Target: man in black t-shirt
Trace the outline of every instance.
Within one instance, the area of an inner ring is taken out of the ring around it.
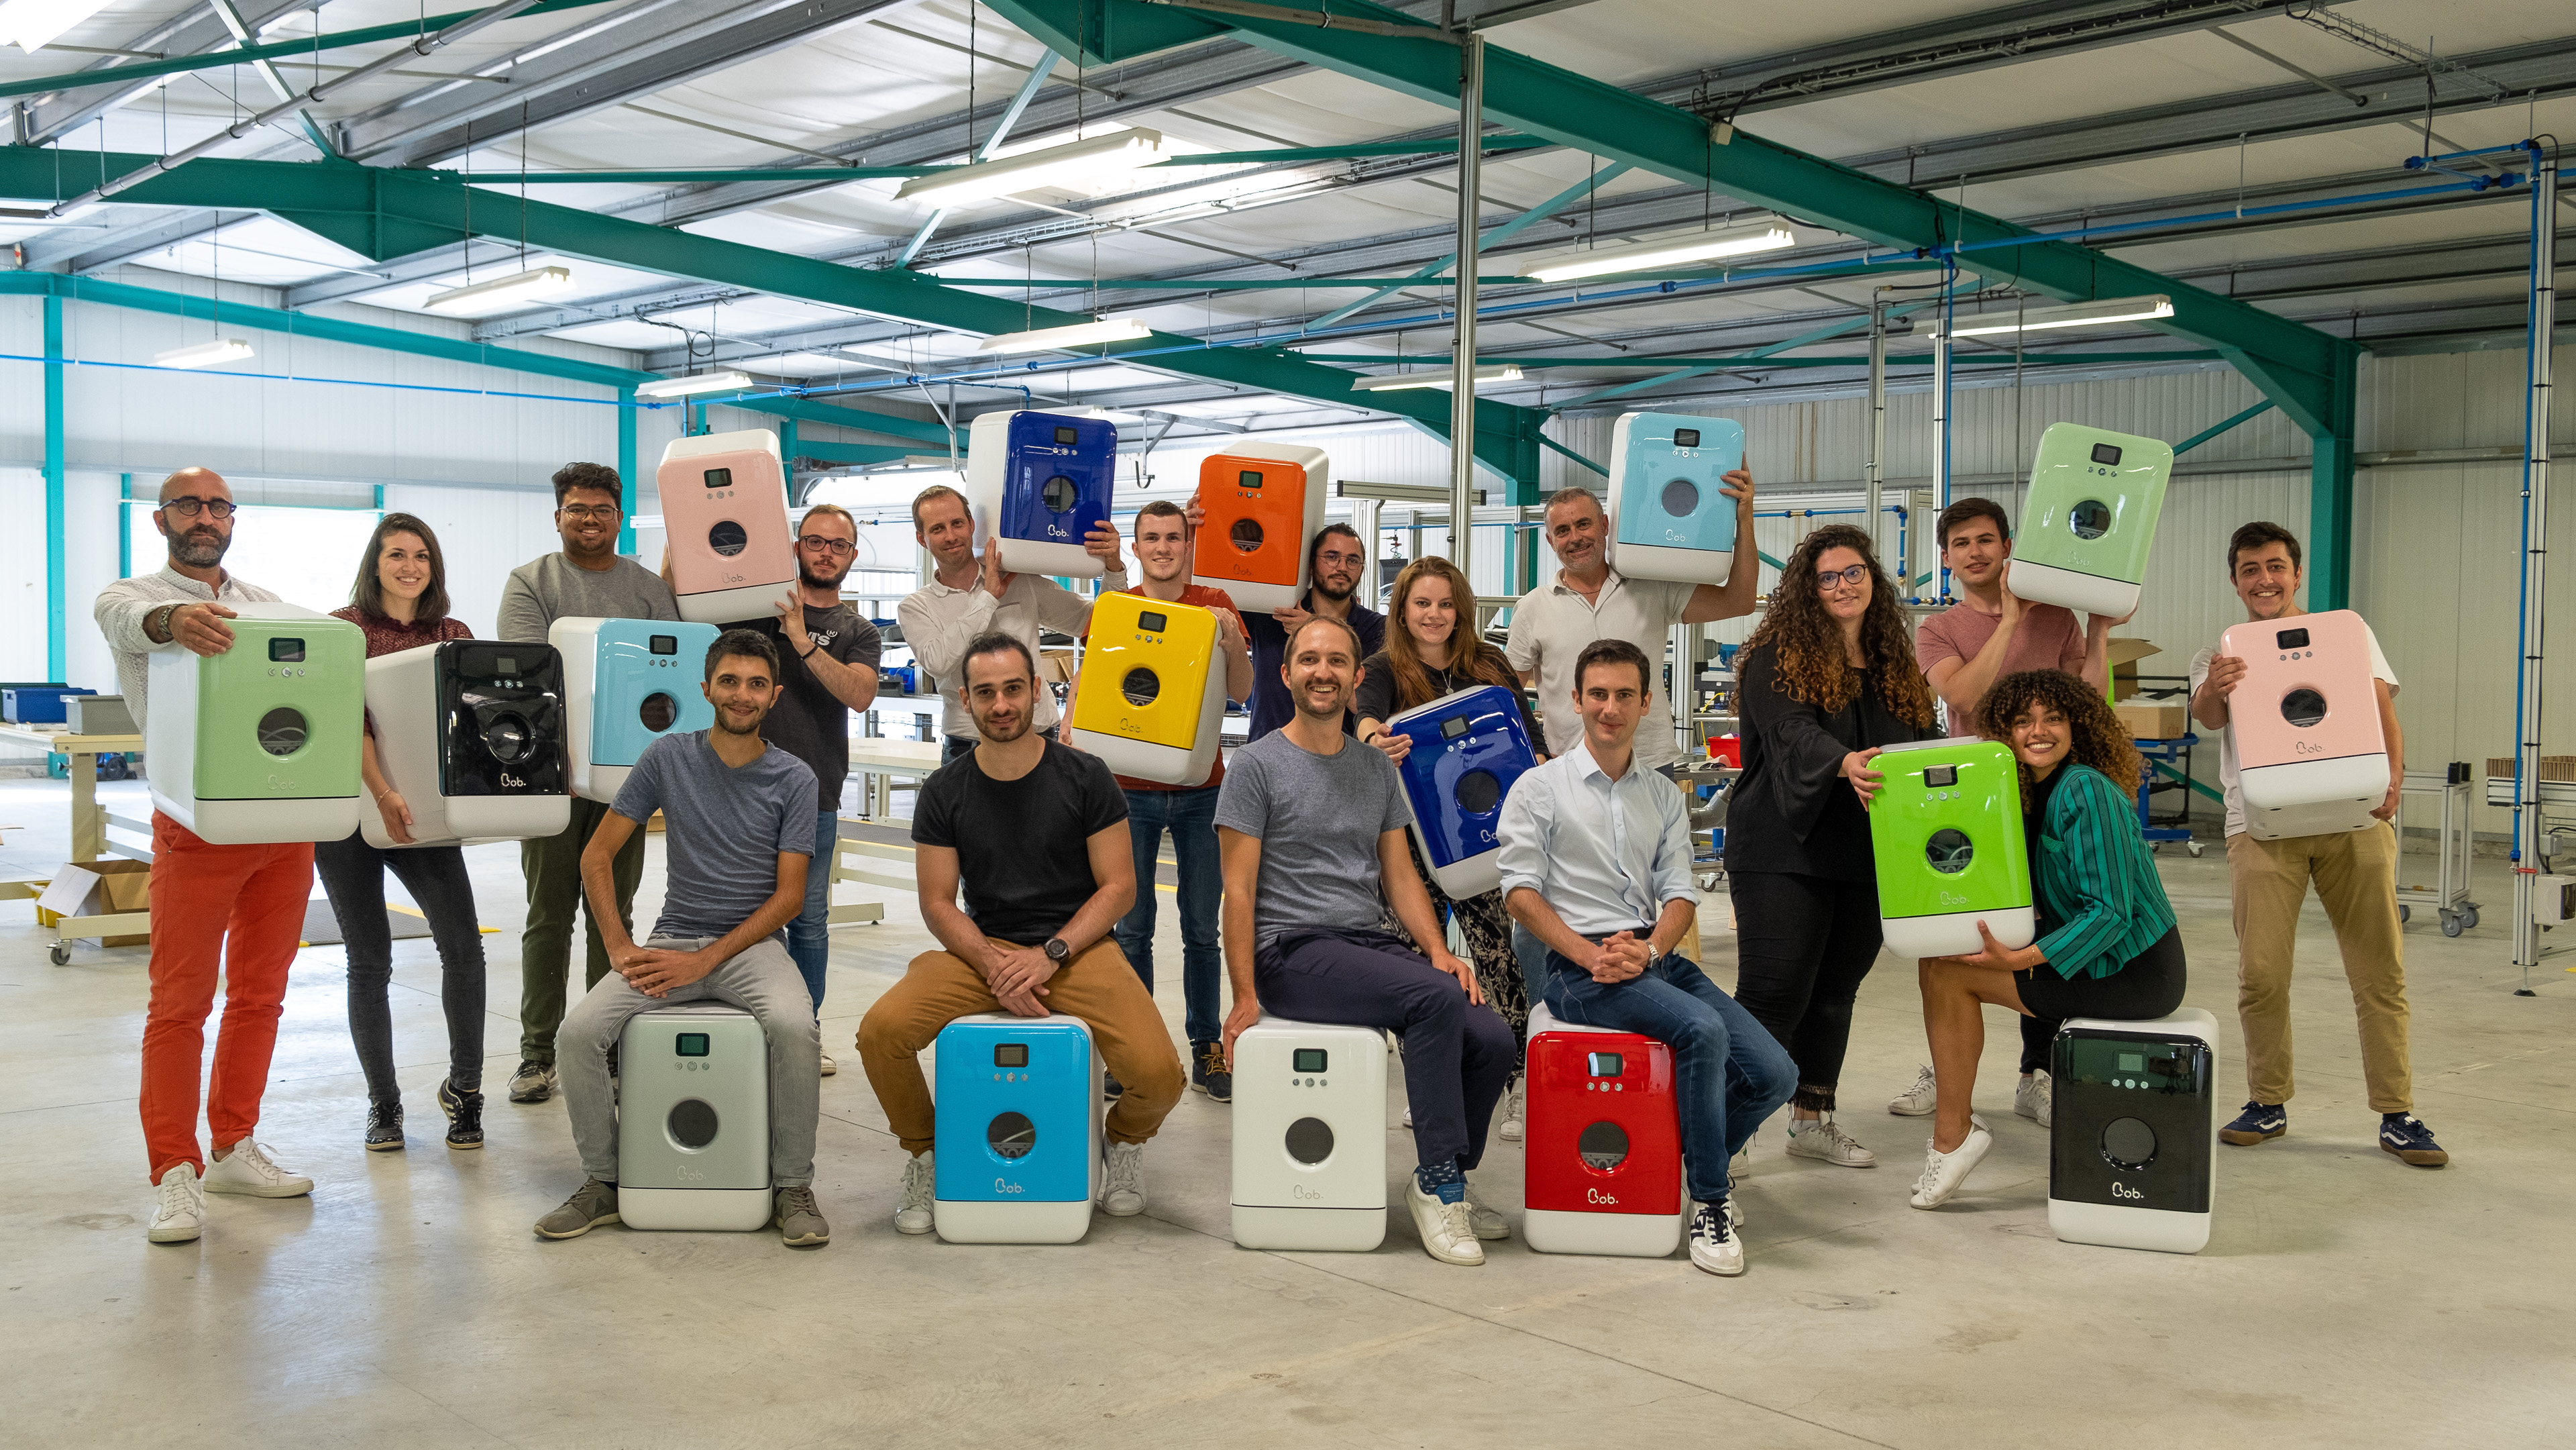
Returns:
[[[805,983],[818,1017],[827,981],[829,892],[841,793],[848,774],[849,711],[866,708],[876,698],[882,642],[878,628],[838,593],[854,561],[856,533],[853,517],[839,505],[818,504],[805,514],[796,544],[800,573],[797,589],[779,599],[775,616],[726,626],[767,634],[779,648],[782,692],[765,730],[769,742],[809,766],[818,784],[813,858],[803,910],[787,927],[787,949]],[[830,1076],[836,1065],[824,1054],[819,1071]]]
[[[1005,1012],[1036,1018],[1062,1013],[1083,1021],[1125,1092],[1106,1115],[1101,1207],[1115,1217],[1143,1211],[1142,1149],[1184,1091],[1181,1065],[1159,1010],[1109,933],[1138,890],[1124,797],[1106,763],[1030,730],[1039,686],[1029,648],[1012,635],[988,632],[967,645],[960,691],[981,743],[935,772],[921,790],[913,825],[921,912],[945,950],[923,953],[864,1017],[856,1046],[890,1124],[909,1153],[895,1227],[908,1234],[932,1229],[934,1106],[917,1057],[952,1019],[979,1013]]]

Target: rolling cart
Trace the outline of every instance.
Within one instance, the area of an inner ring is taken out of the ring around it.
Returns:
[[[2197,735],[2189,733],[2161,740],[2142,739],[2132,742],[2151,766],[2141,778],[2138,794],[2138,814],[2143,838],[2152,846],[2166,842],[2181,842],[2191,857],[2198,858],[2203,854],[2204,844],[2194,839],[2187,825],[2191,750],[2197,743]],[[2153,794],[2167,789],[2185,792],[2185,810],[2159,819],[2150,812]],[[2152,766],[2163,763],[2180,778],[2159,780]]]

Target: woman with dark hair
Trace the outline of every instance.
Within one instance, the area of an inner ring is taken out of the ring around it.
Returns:
[[[1725,855],[1739,941],[1737,999],[1790,1053],[1800,1072],[1789,1125],[1788,1152],[1855,1169],[1875,1166],[1875,1155],[1841,1131],[1832,1115],[1857,992],[1881,948],[1878,895],[1866,810],[1883,777],[1871,764],[1883,746],[1939,737],[1934,695],[1915,662],[1910,628],[1894,586],[1874,557],[1867,533],[1836,523],[1813,531],[1792,552],[1760,624],[1736,657],[1744,773],[1730,790]]]
[[[1354,706],[1359,738],[1400,764],[1410,752],[1411,737],[1385,728],[1392,717],[1458,691],[1488,685],[1503,688],[1519,703],[1524,727],[1543,760],[1545,738],[1502,651],[1480,637],[1475,629],[1474,593],[1465,575],[1447,559],[1428,557],[1409,563],[1397,578],[1392,596],[1396,613],[1383,649],[1364,660]],[[1524,981],[1513,952],[1511,926],[1500,889],[1461,901],[1450,898],[1432,878],[1417,843],[1407,839],[1413,862],[1440,920],[1455,916],[1486,1000],[1511,1025],[1517,1050],[1525,1046],[1528,1005]],[[1505,1141],[1522,1140],[1521,1075],[1514,1071],[1498,1135]],[[1400,937],[1404,931],[1390,919],[1388,929]]]
[[[1991,1135],[1971,1114],[1971,1094],[1984,1036],[1982,1004],[1992,1003],[2031,1017],[2148,1020],[2168,1016],[2182,1003],[2187,969],[2175,917],[2139,828],[2135,799],[2145,764],[2108,704],[2084,682],[2055,669],[2009,674],[1992,687],[1980,705],[1978,731],[2010,746],[2018,762],[2039,936],[2029,948],[2004,948],[1980,922],[1983,949],[1975,956],[1926,959],[1919,970],[1938,1097],[1925,1169],[1911,1192],[1913,1207],[1930,1209],[1951,1198],[1992,1145]]]
[[[485,962],[470,882],[459,845],[379,850],[355,832],[344,840],[316,845],[316,867],[342,931],[347,969],[350,1032],[368,1085],[371,1106],[363,1142],[368,1151],[401,1150],[403,1110],[394,1065],[388,994],[392,947],[382,875],[389,867],[427,919],[442,965],[441,997],[450,1041],[450,1070],[436,1097],[450,1121],[446,1141],[452,1149],[478,1149],[483,1145],[481,1076],[486,985]],[[369,658],[472,636],[466,624],[449,616],[443,556],[430,526],[408,513],[386,513],[371,537],[353,585],[351,606],[332,613],[361,627]],[[371,717],[366,723],[361,756],[362,778],[395,842],[408,844],[414,816],[380,767]]]

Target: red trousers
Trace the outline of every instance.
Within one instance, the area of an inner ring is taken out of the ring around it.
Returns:
[[[212,1010],[219,974],[225,978],[225,1002],[205,1112],[215,1147],[229,1148],[256,1129],[290,969],[298,946],[313,879],[312,844],[212,845],[156,810],[149,893],[153,926],[149,964],[150,996],[142,1049],[140,1113],[153,1182],[175,1164],[187,1163],[202,1177],[205,1162],[196,1133],[205,1021]]]

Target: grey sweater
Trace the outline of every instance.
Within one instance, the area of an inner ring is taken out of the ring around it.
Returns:
[[[547,554],[512,571],[506,581],[497,610],[496,637],[507,641],[547,643],[550,626],[559,618],[580,617],[679,620],[674,592],[663,579],[631,559],[619,557],[610,569],[596,572],[579,567],[558,552]]]

